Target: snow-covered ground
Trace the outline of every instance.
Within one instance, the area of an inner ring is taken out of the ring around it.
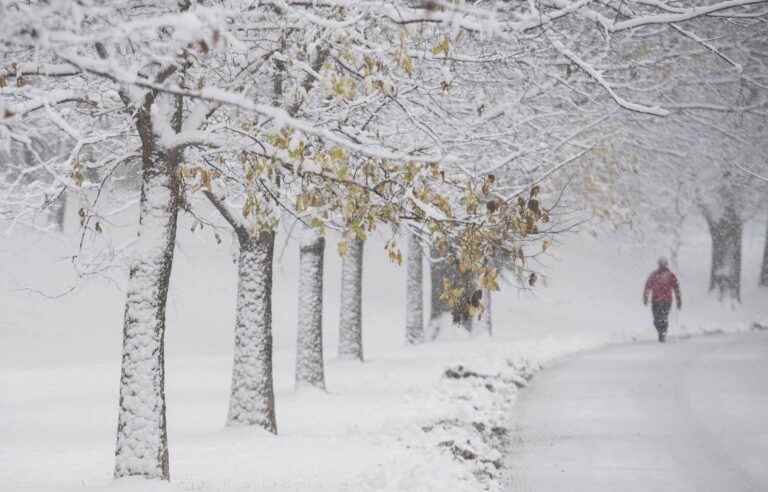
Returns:
[[[333,239],[327,245],[324,319],[327,393],[292,388],[296,321],[298,253],[294,242],[281,252],[284,238],[277,239],[281,259],[275,270],[274,319],[278,436],[240,428],[224,428],[230,378],[235,299],[235,271],[229,237],[219,246],[208,232],[191,234],[183,221],[169,299],[166,353],[169,436],[172,483],[156,486],[162,490],[227,491],[367,491],[471,491],[502,488],[507,471],[500,467],[511,405],[528,372],[561,355],[613,342],[655,338],[648,311],[640,302],[642,285],[661,251],[629,245],[615,237],[570,236],[546,258],[545,279],[532,293],[506,289],[494,298],[494,336],[468,337],[455,329],[438,341],[415,347],[405,347],[405,271],[388,263],[379,238],[366,245],[364,281],[364,340],[366,363],[335,361],[339,308],[339,261]],[[141,480],[112,481],[125,272],[113,271],[112,279],[92,278],[64,297],[50,300],[30,288],[52,295],[65,291],[73,280],[65,255],[70,254],[74,233],[65,244],[34,235],[0,245],[0,491],[30,491],[151,490]],[[752,322],[768,320],[768,292],[756,288],[764,224],[746,229],[743,304],[735,308],[717,303],[707,292],[709,245],[706,235],[693,235],[684,246],[679,273],[683,291],[684,311],[672,315],[671,335],[683,336],[709,330],[748,330]],[[446,368],[455,376],[477,373],[478,377],[445,377]],[[120,234],[119,223],[108,232]]]
[[[745,334],[705,336],[671,342],[662,346],[653,342],[620,345],[570,356],[537,376],[536,383],[522,394],[513,412],[515,439],[507,459],[510,475],[508,492],[537,491],[602,491],[643,492],[768,491],[768,469],[764,466],[768,448],[768,383],[761,375],[768,372],[768,332],[760,331]]]

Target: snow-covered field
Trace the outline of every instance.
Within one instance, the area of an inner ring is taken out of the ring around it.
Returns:
[[[166,355],[171,484],[151,485],[161,490],[225,491],[368,491],[451,491],[502,490],[507,479],[501,464],[509,408],[526,374],[560,355],[613,342],[655,338],[648,310],[640,304],[642,285],[661,251],[627,245],[612,237],[571,236],[554,248],[544,267],[547,278],[531,293],[507,288],[494,298],[494,336],[468,336],[455,329],[437,341],[416,347],[404,346],[404,269],[390,265],[378,240],[366,246],[364,282],[364,342],[367,361],[361,364],[335,360],[339,303],[339,262],[332,239],[326,253],[325,341],[327,393],[292,388],[296,329],[296,245],[290,242],[276,268],[274,314],[278,436],[240,428],[224,428],[230,374],[235,295],[235,269],[228,237],[218,247],[210,234],[184,232],[179,240],[169,302]],[[125,273],[115,270],[111,279],[92,278],[64,297],[50,300],[31,288],[52,296],[68,289],[73,279],[66,258],[72,247],[47,238],[27,236],[25,240],[0,244],[0,491],[154,490],[141,480],[112,481]],[[758,223],[745,234],[743,305],[733,308],[720,304],[707,294],[709,244],[706,235],[694,236],[684,246],[679,273],[683,291],[683,312],[672,314],[671,336],[684,336],[704,331],[749,329],[752,322],[768,320],[767,292],[756,289],[763,225]],[[461,376],[459,365],[484,377],[445,378],[446,368]]]

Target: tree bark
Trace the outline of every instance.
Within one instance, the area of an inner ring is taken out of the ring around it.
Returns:
[[[308,386],[325,389],[322,326],[323,302],[323,273],[325,240],[321,234],[314,229],[305,227],[300,244],[300,268],[298,306],[298,323],[296,369],[296,387]]]
[[[741,252],[743,225],[735,210],[728,205],[722,215],[716,218],[708,214],[706,216],[712,241],[712,251],[710,281],[710,291],[717,290],[722,301],[726,296],[740,302],[741,264]]]
[[[492,295],[491,291],[483,288],[481,301],[483,305],[483,310],[480,319],[475,318],[473,325],[473,332],[479,331],[484,331],[491,335],[492,335]]]
[[[66,212],[67,196],[64,192],[55,201],[52,206],[51,215],[51,219],[54,224],[59,232],[63,232],[65,223]]]
[[[470,311],[471,306],[478,307],[482,301],[482,291],[478,289],[476,275],[472,272],[461,272],[456,268],[452,268],[449,271],[453,278],[453,284],[464,289],[457,304],[452,307],[451,312],[454,324],[462,326],[466,331],[471,333],[476,324],[473,321],[473,317]]]
[[[768,287],[768,224],[766,228],[763,257],[760,276],[759,285]]]
[[[417,344],[424,342],[423,309],[423,253],[421,244],[417,235],[410,231],[407,238],[406,279],[406,341],[410,344]]]
[[[445,259],[440,257],[436,249],[432,247],[430,262],[430,319],[429,323],[432,339],[436,339],[439,335],[443,318],[445,314],[449,312],[449,307],[440,298],[443,288],[443,283],[447,273]]]
[[[277,433],[277,428],[274,405],[273,369],[272,310],[271,299],[273,274],[274,232],[262,232],[259,237],[253,238],[246,235],[238,235],[240,247],[238,265],[238,273],[237,308],[231,390],[227,420],[227,426],[245,425],[262,427],[271,433]]]
[[[339,349],[338,354],[340,359],[352,359],[363,360],[362,332],[362,274],[364,241],[354,239],[349,241],[349,247],[342,263],[341,304],[339,339]]]
[[[123,330],[123,341],[114,478],[133,476],[169,480],[169,465],[164,384],[164,355],[165,309],[172,265],[177,223],[178,197],[177,168],[178,156],[152,154],[146,152],[143,165],[138,237],[135,257],[130,267]]]

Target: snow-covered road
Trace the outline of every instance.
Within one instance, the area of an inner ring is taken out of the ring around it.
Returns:
[[[729,336],[710,336],[685,340],[674,340],[668,344],[642,343],[613,347],[574,356],[539,374],[530,388],[522,392],[514,416],[518,438],[507,461],[510,468],[509,491],[559,491],[766,491],[768,485],[768,332],[755,332]]]

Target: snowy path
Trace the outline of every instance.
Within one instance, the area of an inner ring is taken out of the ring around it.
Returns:
[[[671,342],[667,344],[643,343],[614,347],[575,356],[538,375],[530,389],[522,391],[513,420],[519,437],[508,460],[510,471],[510,491],[704,491],[751,491],[768,490],[768,397],[768,332],[729,336],[712,336]]]

